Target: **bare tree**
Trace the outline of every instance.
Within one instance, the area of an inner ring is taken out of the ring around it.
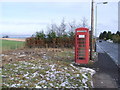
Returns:
[[[81,20],[81,27],[88,27],[88,21],[84,16]]]
[[[66,26],[64,18],[63,19],[60,25],[52,24],[49,26],[47,28],[48,33],[53,32],[54,32],[58,35],[56,36],[61,36],[65,34]]]
[[[49,26],[47,26],[47,34],[53,32],[55,32],[57,35],[57,31],[58,27],[55,23],[53,24],[52,24]]]
[[[60,25],[57,29],[57,32],[58,36],[62,36],[63,35],[67,32],[64,31],[66,30],[66,26],[64,18],[63,19]]]
[[[74,32],[77,27],[76,22],[74,19],[72,22],[69,22],[69,30],[70,32]]]
[[[61,36],[66,34],[67,30],[66,32],[67,28],[69,33],[73,32],[74,33],[76,28],[82,27],[86,27],[89,28],[88,25],[87,19],[85,17],[81,19],[80,23],[76,23],[76,22],[74,19],[72,22],[68,22],[68,24],[65,23],[65,19],[63,18],[61,23],[60,24],[60,25],[55,24],[55,23],[50,25],[49,27],[48,25],[48,33],[53,32],[55,32],[57,36]]]
[[[88,22],[86,21],[88,21],[85,17],[81,19],[80,23],[76,23],[76,21],[74,20],[71,22],[69,24],[70,29],[69,30],[70,32],[74,32],[76,28],[83,27],[88,27]]]

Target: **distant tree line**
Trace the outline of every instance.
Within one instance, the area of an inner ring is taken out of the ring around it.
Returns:
[[[114,43],[120,43],[120,31],[118,31],[115,33],[111,33],[111,31],[106,32],[105,30],[103,33],[100,33],[99,38],[99,39],[108,40],[108,39],[113,40]]]
[[[64,18],[61,23],[60,24],[60,25],[55,24],[55,23],[50,25],[50,26],[47,27],[47,33],[45,34],[43,30],[35,33],[31,38],[27,38],[26,41],[26,46],[29,47],[48,47],[57,48],[62,47],[71,48],[73,47],[75,42],[74,41],[75,29],[79,27],[86,27],[88,28],[87,20],[88,19],[84,18],[80,21],[82,22],[78,24],[76,24],[76,21],[68,22],[70,23],[65,23],[65,22]]]
[[[8,37],[10,36],[6,35],[1,38],[10,38]]]

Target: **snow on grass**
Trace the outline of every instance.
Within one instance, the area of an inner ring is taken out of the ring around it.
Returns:
[[[41,86],[37,86],[36,84],[35,88],[43,88]]]
[[[3,87],[7,87],[26,88],[24,87],[31,88],[64,88],[62,87],[69,88],[87,88],[92,87],[92,75],[96,72],[93,70],[88,68],[80,67],[76,67],[69,63],[62,63],[59,61],[60,62],[49,60],[45,61],[47,60],[40,59],[42,60],[38,60],[24,61],[14,62],[14,64],[10,64],[10,63],[5,65],[3,69]]]

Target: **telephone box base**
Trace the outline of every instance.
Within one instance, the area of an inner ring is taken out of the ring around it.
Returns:
[[[93,64],[83,64],[73,63],[74,66],[81,67],[92,68],[93,66]]]

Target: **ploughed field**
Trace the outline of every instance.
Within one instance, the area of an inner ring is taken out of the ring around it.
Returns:
[[[95,71],[89,68],[81,67],[77,67],[73,65],[74,59],[74,50],[72,49],[67,49],[45,48],[27,48],[23,49],[19,49],[10,51],[6,51],[1,54],[0,55],[2,58],[2,64],[0,70],[1,75],[2,73],[2,87],[4,88],[8,87],[8,88],[12,87],[19,88],[59,88],[65,87],[66,88],[85,88],[92,87],[92,76],[95,72]]]

